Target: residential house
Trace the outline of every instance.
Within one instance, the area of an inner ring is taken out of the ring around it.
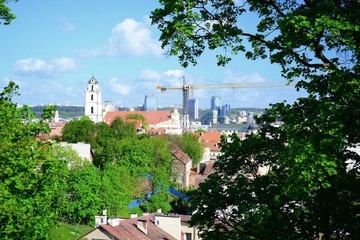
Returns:
[[[216,160],[217,158],[221,153],[221,149],[219,145],[219,144],[221,140],[221,136],[219,132],[215,131],[206,131],[208,132],[204,132],[200,133],[200,139],[203,144],[204,144],[205,148],[205,152],[210,151],[209,158],[210,159],[204,159],[204,161],[212,160]]]
[[[192,161],[188,155],[179,148],[175,144],[171,142],[169,145],[171,151],[172,157],[172,166],[174,170],[174,174],[176,175],[176,182],[180,184],[181,188],[182,187],[188,188],[189,186],[190,171],[192,166]]]
[[[196,226],[191,228],[188,222],[192,216],[184,215],[172,215],[150,214],[139,217],[135,214],[132,214],[131,218],[127,219],[118,218],[113,218],[107,219],[106,211],[105,209],[102,215],[96,215],[96,221],[97,225],[96,228],[87,233],[78,239],[81,240],[120,240],[124,239],[131,240],[135,239],[150,240],[199,240]]]

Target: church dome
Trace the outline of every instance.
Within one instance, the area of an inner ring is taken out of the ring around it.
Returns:
[[[92,77],[88,82],[90,84],[98,84],[98,80],[93,76]]]

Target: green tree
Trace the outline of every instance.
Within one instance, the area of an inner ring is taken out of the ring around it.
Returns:
[[[204,146],[203,145],[199,139],[199,135],[191,133],[184,133],[181,135],[170,135],[169,137],[170,141],[174,142],[181,150],[188,154],[188,156],[192,159],[193,163],[193,164],[197,164],[199,162],[203,159],[204,150]]]
[[[103,202],[101,198],[102,195],[101,190],[101,173],[92,163],[88,162],[84,162],[84,165],[81,167],[72,169],[69,173],[67,184],[67,190],[66,198],[62,198],[63,202],[59,204],[62,208],[61,216],[63,221],[71,223],[80,224],[93,224],[94,215],[100,213],[102,209]]]
[[[72,120],[64,126],[63,130],[62,131],[62,140],[71,143],[83,142],[88,143],[92,145],[92,147],[95,147],[96,143],[95,139],[96,131],[96,125],[88,116],[84,116],[77,120]]]
[[[228,0],[182,1],[162,0],[160,8],[153,11],[151,16],[153,24],[157,24],[162,33],[160,39],[171,55],[178,55],[180,63],[185,67],[190,63],[195,64],[207,47],[212,50],[223,49],[225,53],[217,55],[219,65],[224,65],[232,59],[229,55],[242,53],[251,60],[266,58],[282,67],[282,76],[289,81],[298,80],[296,88],[306,90],[309,97],[298,99],[294,104],[275,103],[258,121],[263,126],[258,135],[253,135],[241,142],[235,135],[229,143],[223,141],[222,150],[224,154],[214,166],[216,172],[192,195],[192,203],[196,210],[191,223],[200,225],[201,236],[205,239],[311,239],[322,234],[324,239],[356,239],[360,237],[358,212],[360,199],[359,186],[359,156],[348,148],[359,146],[359,110],[360,90],[359,61],[360,51],[359,1],[336,1],[328,0],[310,1],[286,0],[278,1],[250,0],[242,2]],[[257,21],[255,29],[241,27],[249,17]],[[262,175],[258,174],[259,167],[266,167],[269,173]],[[273,127],[272,122],[282,119],[283,123],[280,127]],[[350,159],[354,162],[350,168],[347,163]]]
[[[15,83],[11,82],[0,94],[0,140],[1,138],[0,150],[0,235],[2,239],[46,239],[48,231],[58,216],[57,209],[54,209],[54,202],[62,188],[63,182],[63,177],[66,172],[67,166],[65,162],[57,160],[49,155],[50,144],[37,141],[37,137],[42,133],[48,133],[50,130],[48,124],[44,121],[48,119],[39,119],[39,121],[34,121],[35,116],[32,110],[26,106],[18,108],[16,104],[12,102],[12,97],[17,94],[18,87]],[[51,113],[55,109],[51,107],[46,109],[43,116],[52,118]]]
[[[112,217],[119,216],[129,216],[132,211],[128,208],[128,204],[134,199],[138,197],[141,190],[141,185],[137,178],[130,175],[129,171],[125,168],[120,166],[115,163],[109,163],[104,166],[102,172],[102,176],[101,183],[102,181],[101,191],[102,195],[103,207],[108,210],[108,216]]]
[[[121,118],[116,118],[111,124],[111,128],[115,136],[118,140],[125,138],[131,138],[136,136],[136,133],[135,124],[136,123],[127,121]]]
[[[16,2],[19,0],[0,0],[0,25],[1,23],[5,25],[11,24],[9,23],[17,17],[12,13],[11,12],[10,8],[6,5],[10,2]]]

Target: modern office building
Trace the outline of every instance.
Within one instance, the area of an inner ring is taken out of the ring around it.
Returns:
[[[147,94],[146,96],[145,94],[144,105],[144,111],[157,111],[157,95],[155,94]]]
[[[222,105],[220,113],[220,116],[225,116],[229,118],[231,117],[231,106],[228,104],[224,104],[226,105]]]
[[[210,111],[211,110],[215,110],[219,111],[220,109],[220,102],[221,98],[217,96],[212,96],[211,101]]]
[[[189,99],[188,106],[188,110],[189,118],[192,122],[193,121],[199,118],[199,106],[198,99]]]

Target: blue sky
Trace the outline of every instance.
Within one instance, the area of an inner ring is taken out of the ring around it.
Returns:
[[[34,105],[41,104],[61,104],[67,101],[72,105],[84,105],[84,94],[87,82],[93,75],[98,79],[102,90],[103,100],[112,101],[119,106],[137,106],[143,104],[145,94],[157,94],[159,106],[182,106],[182,91],[174,90],[163,93],[156,89],[156,85],[167,86],[181,86],[183,75],[189,84],[248,83],[273,83],[286,82],[281,78],[279,66],[270,64],[268,60],[250,61],[239,55],[233,57],[233,61],[225,67],[217,67],[215,53],[208,51],[198,60],[198,65],[182,68],[175,56],[166,58],[158,40],[160,33],[155,26],[150,25],[149,16],[152,10],[158,6],[158,1],[134,0],[109,0],[105,1],[85,0],[34,0],[30,1],[21,0],[8,6],[17,17],[10,25],[0,25],[0,60],[0,88],[6,86],[9,81],[15,81],[20,87],[21,95],[14,100],[20,104]],[[221,96],[221,104],[229,104],[233,107],[255,107],[266,108],[269,104],[285,100],[292,102],[305,93],[298,92],[292,87],[273,87],[269,88],[222,89],[208,90],[202,89],[194,90],[194,97],[199,99],[200,107],[209,107],[211,96]],[[247,28],[251,27],[254,19],[250,18],[243,22]]]

